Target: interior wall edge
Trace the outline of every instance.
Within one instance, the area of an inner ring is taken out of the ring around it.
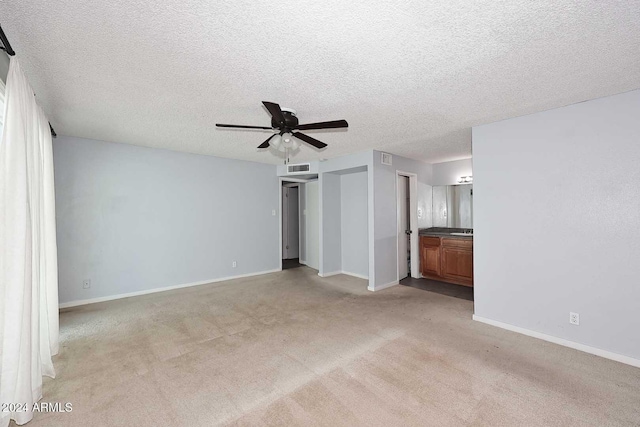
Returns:
[[[361,279],[367,280],[370,278],[366,275],[364,275],[352,272],[342,270],[344,271],[340,272],[345,275],[347,275]]]
[[[399,281],[397,280],[390,282],[385,284],[372,287],[371,285],[368,286],[368,290],[373,292],[378,291],[397,285],[399,285]]]

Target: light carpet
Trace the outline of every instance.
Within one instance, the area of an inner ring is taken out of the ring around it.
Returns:
[[[640,369],[472,321],[473,302],[399,285],[376,293],[366,291],[366,281],[342,275],[321,279],[314,270],[305,267],[265,275],[67,309],[61,312],[61,350],[55,361],[57,379],[45,381],[44,402],[72,402],[72,413],[38,413],[29,426],[134,426],[286,425],[450,426],[471,425],[531,426],[640,425]]]

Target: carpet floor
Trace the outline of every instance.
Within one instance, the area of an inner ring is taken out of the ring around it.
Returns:
[[[61,351],[54,361],[58,378],[44,380],[44,402],[73,403],[70,413],[37,413],[29,426],[209,426],[213,425],[440,426],[623,426],[640,425],[640,369],[472,321],[473,302],[406,286],[397,286],[375,293],[366,292],[366,281],[342,275],[321,279],[314,270],[303,267],[277,273],[66,309],[61,312]]]

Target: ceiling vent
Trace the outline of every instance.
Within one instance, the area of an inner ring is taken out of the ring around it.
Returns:
[[[381,153],[381,163],[384,165],[392,165],[392,155],[388,153],[383,153],[385,152]]]
[[[310,171],[310,163],[304,163],[302,164],[288,164],[287,167],[287,173],[290,174],[294,174],[309,173]]]

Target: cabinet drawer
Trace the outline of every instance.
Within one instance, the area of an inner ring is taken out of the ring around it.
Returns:
[[[426,246],[440,246],[441,240],[439,237],[432,237],[422,236],[421,239],[421,244],[425,245]]]
[[[442,238],[442,247],[460,248],[472,250],[473,246],[473,241],[474,240],[470,239]]]

